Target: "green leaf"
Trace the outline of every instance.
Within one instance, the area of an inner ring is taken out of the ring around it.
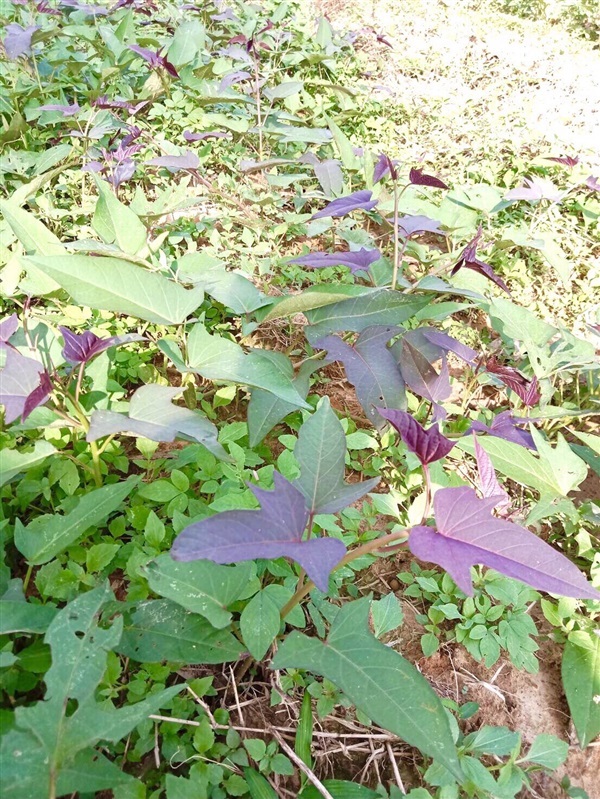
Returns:
[[[41,440],[35,442],[32,450],[28,452],[22,452],[16,449],[9,450],[4,449],[0,463],[0,487],[10,481],[16,476],[40,464],[50,455],[57,451],[48,441]]]
[[[57,237],[39,220],[31,213],[25,210],[9,200],[0,200],[0,212],[22,245],[26,253],[48,256],[66,254],[66,249]]]
[[[482,754],[505,756],[510,755],[520,743],[520,734],[502,726],[497,727],[493,726],[485,725],[476,732],[469,734],[464,741],[464,745],[470,750]]]
[[[8,599],[3,598],[0,602],[0,635],[19,633],[45,633],[58,611],[53,605],[36,605],[24,600]]]
[[[231,613],[226,610],[244,591],[253,572],[252,563],[244,563],[234,566],[222,566],[209,561],[200,560],[187,563],[175,562],[169,554],[160,556],[144,568],[151,589],[159,595],[175,602],[187,610],[203,615],[215,629],[227,627],[231,621]]]
[[[91,225],[106,244],[116,244],[122,252],[133,255],[142,251],[146,246],[147,231],[140,219],[130,208],[119,201],[110,185],[106,181],[94,176],[99,195]]]
[[[406,660],[395,651],[378,641],[368,630],[369,600],[365,598],[343,605],[336,616],[326,643],[294,631],[284,641],[273,661],[273,668],[302,668],[325,677],[336,685],[355,705],[376,723],[440,762],[460,779],[462,775],[447,716],[440,700],[424,677]]]
[[[254,769],[249,767],[244,767],[244,776],[251,799],[278,799],[278,795],[264,776]]]
[[[306,689],[304,692],[295,738],[295,744],[294,748],[296,753],[309,768],[312,767],[312,748],[313,726],[313,719],[311,695]]]
[[[274,301],[265,316],[261,316],[261,322],[269,321],[298,313],[305,313],[312,310],[337,303],[344,299],[359,296],[371,295],[378,290],[367,287],[351,285],[317,285],[308,288],[296,294],[281,297]]]
[[[381,799],[381,794],[357,783],[343,780],[330,779],[323,781],[323,785],[329,792],[334,799]],[[299,799],[321,799],[322,795],[313,785],[307,784],[299,796]]]
[[[75,508],[65,515],[47,514],[37,517],[25,528],[18,520],[15,529],[15,545],[31,565],[40,565],[49,561],[71,544],[83,536],[86,531],[103,521],[116,510],[138,482],[139,478],[131,478],[126,481],[94,490],[82,496]]]
[[[310,325],[304,330],[310,344],[324,336],[337,331],[349,331],[360,332],[371,325],[397,325],[409,319],[431,302],[431,298],[404,294],[386,289],[377,289],[366,294],[307,312]]]
[[[397,597],[394,593],[389,593],[381,599],[373,602],[371,606],[371,612],[375,636],[378,638],[400,627],[403,621],[403,613],[401,605]]]
[[[300,395],[294,386],[289,376],[278,364],[254,350],[246,354],[239,345],[232,341],[216,335],[211,335],[202,324],[195,324],[188,338],[188,364],[184,363],[172,342],[165,339],[159,340],[159,348],[169,356],[179,370],[200,374],[209,380],[234,382],[253,387],[261,388],[301,408],[310,407]]]
[[[244,642],[250,653],[257,661],[262,659],[280,630],[281,620],[279,607],[267,592],[263,590],[254,595],[242,612],[240,619],[240,628]]]
[[[190,64],[203,49],[205,45],[205,28],[199,20],[192,20],[183,23],[177,27],[171,43],[168,50],[168,59],[173,65],[177,67]]]
[[[169,325],[180,324],[202,303],[204,294],[201,289],[187,290],[162,275],[117,258],[79,255],[23,258],[25,267],[32,265],[57,282],[79,304],[95,309],[127,314],[146,321]]]
[[[168,660],[189,664],[217,664],[236,660],[243,651],[242,646],[228,630],[216,630],[201,616],[185,610],[169,600],[151,600],[140,604],[136,610],[126,619],[122,640],[117,647],[117,651],[137,661],[150,663]]]
[[[489,312],[492,323],[495,329],[508,339],[522,341],[527,345],[533,345],[537,347],[542,347],[556,334],[557,329],[543,321],[527,309],[503,298],[496,298],[490,305]]]
[[[328,126],[334,140],[335,144],[344,167],[349,170],[354,170],[358,169],[359,164],[351,142],[336,123],[332,120],[328,120]]]
[[[0,773],[0,791],[4,799],[40,799],[40,795],[48,796],[43,787],[48,784],[48,771],[43,748],[32,733],[25,733],[17,730],[13,730],[1,738],[0,751],[0,760],[3,764]],[[68,796],[76,793],[94,795],[104,791],[110,791],[137,783],[135,778],[123,771],[115,764],[98,751],[88,748],[77,753],[72,762],[64,765],[59,773],[56,788],[56,796]]]
[[[262,294],[250,280],[239,273],[226,270],[222,262],[217,259],[208,258],[202,253],[190,253],[179,259],[177,274],[181,281],[190,283],[197,287],[201,287],[204,291],[218,301],[238,314],[250,313],[263,306],[271,303],[272,299]]]
[[[271,393],[254,387],[251,391],[251,397],[248,405],[247,416],[249,439],[249,447],[254,447],[281,421],[289,414],[297,410],[297,405],[285,401]],[[274,351],[264,350],[264,356],[274,361],[278,361],[282,369],[290,378],[299,395],[305,399],[308,393],[310,385],[310,375],[323,364],[318,361],[308,361],[302,364],[294,376],[294,370],[288,358],[281,353]]]
[[[524,755],[523,760],[541,765],[551,769],[555,769],[562,765],[568,756],[568,744],[554,736],[549,734],[539,734],[535,738],[529,751]]]
[[[551,499],[566,495],[585,478],[587,471],[585,463],[571,449],[563,438],[559,435],[557,445],[554,449],[533,429],[534,440],[539,448],[539,457],[520,445],[495,437],[479,437],[478,441],[491,458],[493,465],[497,471],[523,485],[531,487],[547,498]],[[471,438],[466,438],[459,441],[457,446],[470,454],[474,454],[474,447]]]
[[[306,498],[307,506],[313,513],[335,513],[355,501],[373,489],[380,482],[378,477],[358,483],[347,484],[344,480],[346,447],[344,431],[336,415],[332,409],[328,398],[324,397],[320,400],[317,410],[302,426],[294,452],[301,471],[300,477],[293,483]]]
[[[597,634],[579,631],[565,645],[562,662],[562,681],[569,708],[581,748],[585,748],[600,732],[600,703],[597,699],[600,694],[600,638]]]

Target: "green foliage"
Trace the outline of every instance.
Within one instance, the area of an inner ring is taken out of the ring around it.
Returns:
[[[425,658],[444,644],[461,647],[490,669],[506,653],[516,668],[536,672],[536,591],[497,573],[476,569],[474,597],[466,597],[447,574],[412,563],[394,594],[371,566],[405,546],[408,528],[428,522],[433,492],[474,482],[471,437],[459,438],[475,419],[490,424],[503,409],[530,418],[535,450],[487,434],[479,440],[510,491],[512,518],[525,520],[599,583],[600,573],[593,529],[598,505],[577,499],[590,467],[598,471],[598,437],[589,432],[599,378],[594,346],[503,295],[472,270],[450,275],[459,253],[484,223],[486,260],[519,294],[539,275],[568,291],[578,277],[563,229],[568,223],[582,249],[596,232],[600,208],[583,174],[570,180],[552,166],[518,159],[483,179],[474,167],[453,169],[458,184],[441,195],[435,184],[414,184],[408,161],[374,185],[373,168],[406,114],[392,98],[387,106],[363,92],[363,50],[296,1],[236,5],[233,17],[160,2],[105,4],[106,16],[76,4],[47,14],[42,4],[9,4],[0,77],[2,122],[0,287],[4,325],[16,313],[18,325],[0,344],[2,378],[20,383],[32,358],[49,380],[26,398],[39,406],[12,414],[16,395],[7,394],[1,435],[0,673],[3,795],[17,799],[112,793],[116,798],[274,799],[280,786],[307,799],[319,793],[274,741],[263,685],[276,705],[298,709],[294,753],[319,775],[324,764],[314,746],[315,717],[327,728],[381,726],[418,750],[411,799],[514,798],[537,770],[553,771],[563,764],[568,746],[544,733],[526,745],[517,731],[485,725],[460,729],[475,709],[441,700],[416,667],[395,650],[409,602],[417,608]],[[317,343],[324,336],[339,333],[348,346],[373,325],[451,332],[481,356],[459,375],[452,362],[452,390],[436,405],[413,385],[440,386],[447,362],[428,352],[413,359],[406,407],[422,423],[445,408],[444,433],[459,443],[424,474],[413,449],[388,431],[374,431]],[[281,558],[225,565],[207,560],[179,563],[168,550],[190,524],[257,506],[248,483],[270,491],[276,469],[304,496],[308,518],[299,547],[339,539],[348,553],[331,571],[327,596],[315,588],[297,563]],[[540,603],[563,655],[563,685],[581,748],[599,734],[597,616],[594,602],[563,598]],[[375,249],[382,255],[365,274],[337,266],[311,270],[288,261],[301,251]],[[525,381],[539,380],[540,403],[531,411],[484,366],[499,351]],[[505,199],[524,173],[554,181],[562,200],[533,205]],[[333,219],[311,217],[326,202],[363,190],[372,191],[378,207]],[[402,796],[395,785],[372,787],[346,779],[323,780],[335,799]],[[441,235],[401,237],[397,213],[441,224]],[[569,6],[570,23],[594,38],[594,13],[585,0]],[[241,714],[257,701],[265,712],[265,731],[249,732]],[[33,25],[31,44],[13,58],[9,36]],[[61,326],[80,336],[73,358]],[[14,374],[5,364],[16,353],[23,359]],[[584,795],[564,777],[567,795]],[[149,61],[130,46],[148,48]],[[46,102],[66,110],[39,110]]]

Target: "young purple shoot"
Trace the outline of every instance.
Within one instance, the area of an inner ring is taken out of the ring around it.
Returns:
[[[510,291],[502,279],[496,274],[491,266],[477,258],[477,249],[480,243],[483,233],[481,224],[474,238],[470,241],[462,252],[458,260],[450,273],[452,277],[463,267],[479,273],[510,295]]]
[[[564,156],[562,157],[546,157],[545,161],[546,160],[560,164],[565,166],[571,169],[575,167],[579,162],[579,156]]]
[[[410,184],[414,185],[418,185],[444,189],[450,188],[440,179],[434,176],[429,175],[414,167],[410,169],[409,178]]]
[[[129,45],[129,49],[138,55],[149,64],[152,69],[164,69],[171,77],[179,78],[179,75],[175,67],[166,57],[161,51],[154,51],[135,45]]]
[[[87,363],[93,358],[111,347],[123,345],[130,342],[143,340],[144,337],[138,334],[126,334],[102,339],[89,330],[79,334],[75,333],[63,326],[58,326],[63,337],[64,345],[62,352],[63,356],[68,363],[74,366]]]
[[[501,364],[495,357],[491,357],[486,364],[485,369],[488,373],[496,375],[501,381],[506,386],[516,393],[526,407],[531,407],[535,405],[539,402],[541,395],[537,378],[534,376],[533,380],[528,380],[515,368]]]

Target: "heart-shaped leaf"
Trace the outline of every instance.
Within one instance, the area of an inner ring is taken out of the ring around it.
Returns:
[[[335,513],[373,490],[380,480],[376,478],[358,483],[347,484],[344,480],[346,445],[344,431],[331,406],[328,398],[324,397],[320,401],[317,410],[302,426],[294,453],[301,470],[300,477],[293,483],[304,495],[307,506],[312,513]]]
[[[320,590],[327,592],[330,572],[341,559],[346,551],[344,544],[336,538],[302,539],[309,517],[303,494],[280,474],[274,471],[274,491],[266,491],[256,486],[249,486],[261,505],[260,510],[240,510],[226,511],[188,526],[175,540],[171,552],[174,560],[185,561],[205,559],[224,564],[263,558],[289,557],[299,563]]]
[[[374,722],[436,759],[457,776],[462,776],[446,713],[440,700],[424,677],[406,660],[393,649],[378,641],[371,633],[368,626],[369,600],[364,598],[343,604],[337,614],[326,642],[294,631],[284,641],[273,660],[273,668],[302,668],[323,676],[339,687],[350,700]]]
[[[314,346],[327,350],[328,359],[341,361],[344,365],[348,381],[355,387],[358,400],[372,423],[381,428],[384,423],[375,409],[379,406],[390,408],[406,408],[404,383],[397,364],[387,344],[392,337],[401,333],[401,328],[389,326],[372,326],[362,331],[353,347],[336,336],[328,336],[315,342]]]
[[[494,517],[490,512],[496,504],[496,498],[478,499],[473,489],[466,487],[439,489],[434,496],[434,506],[437,531],[430,527],[420,526],[412,528],[409,539],[409,546],[413,554],[422,560],[435,563],[448,571],[461,590],[469,595],[473,594],[470,570],[471,566],[481,564],[526,583],[534,588],[556,594],[584,599],[600,599],[600,593],[589,584],[584,576],[571,561],[534,534],[520,526]]]
[[[161,442],[171,442],[176,438],[191,439],[200,442],[217,457],[226,460],[229,456],[217,440],[218,432],[216,427],[200,412],[174,405],[172,400],[181,393],[181,388],[151,384],[139,387],[131,397],[128,415],[111,411],[95,410],[92,414],[86,440],[94,441],[105,436],[121,433],[138,436]]]

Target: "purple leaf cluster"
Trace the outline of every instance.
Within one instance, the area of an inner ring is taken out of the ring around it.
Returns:
[[[60,10],[51,7],[47,0],[39,0],[36,4],[36,12],[48,15],[57,16],[61,16]]]
[[[516,368],[501,364],[495,357],[491,357],[487,362],[485,368],[487,372],[496,376],[509,388],[516,393],[522,401],[527,407],[531,407],[535,405],[539,402],[541,395],[537,378],[535,376],[531,381],[524,377]]]
[[[16,23],[9,23],[5,28],[5,37],[3,42],[7,57],[11,60],[15,60],[24,55],[31,55],[32,38],[34,33],[39,30],[39,26],[31,25],[25,28]]]
[[[59,329],[63,337],[64,345],[62,352],[63,356],[68,363],[75,365],[87,363],[93,358],[113,346],[120,346],[130,342],[143,340],[144,337],[138,334],[126,334],[105,339],[100,338],[90,331],[85,331],[80,334],[74,333],[66,327],[60,326]]]
[[[341,252],[329,253],[319,252],[297,257],[288,262],[310,268],[323,268],[342,265],[340,266],[348,266],[353,274],[362,271],[368,271],[371,265],[382,257],[378,249],[369,250],[362,248],[355,252]]]
[[[452,277],[463,267],[479,273],[510,295],[510,291],[502,279],[496,274],[491,266],[477,258],[477,249],[483,234],[481,224],[475,236],[467,245],[461,254],[456,264],[451,271]]]
[[[132,178],[136,169],[136,163],[132,156],[142,149],[142,144],[126,144],[139,136],[139,128],[133,128],[130,132],[119,144],[115,150],[110,150],[102,148],[100,152],[102,160],[93,160],[88,162],[82,167],[82,171],[90,171],[101,175],[112,185],[116,188]]]
[[[159,51],[153,51],[137,45],[129,45],[129,49],[133,51],[149,64],[151,68],[155,69],[162,68],[173,77],[178,78],[179,75],[174,65]]]
[[[584,599],[600,599],[600,592],[596,591],[572,562],[534,534],[519,525],[495,517],[490,513],[497,503],[497,496],[479,499],[473,489],[467,487],[439,489],[434,497],[436,529],[426,526],[416,526],[410,531],[409,548],[414,555],[423,561],[435,563],[446,570],[465,594],[473,595],[470,567],[479,564],[492,568],[514,579],[520,580],[537,589],[560,595]]]
[[[280,474],[274,471],[274,491],[267,491],[256,486],[248,485],[260,504],[260,510],[235,510],[223,512],[190,525],[177,537],[171,550],[171,555],[175,560],[184,562],[205,559],[221,564],[227,564],[259,558],[272,559],[282,557],[288,557],[300,564],[310,578],[320,590],[327,592],[329,575],[345,554],[346,548],[340,540],[333,538],[317,538],[302,540],[310,516],[303,494]]]
[[[322,209],[316,213],[310,218],[315,219],[329,217],[342,217],[356,210],[361,210],[370,211],[376,206],[378,201],[372,199],[372,192],[367,190],[360,190],[344,197],[337,198],[329,203]]]
[[[143,14],[146,16],[151,17],[159,10],[158,5],[151,0],[120,0],[110,9],[111,13],[122,8],[131,8],[134,12]]]
[[[409,175],[409,180],[412,185],[419,185],[437,188],[445,189],[449,188],[442,180],[434,176],[429,175],[416,168],[411,168]]]
[[[441,434],[437,425],[434,425],[428,429],[423,428],[410,414],[404,411],[381,408],[377,408],[378,412],[392,424],[409,450],[416,454],[421,463],[425,466],[430,463],[441,459],[447,455],[453,447],[455,443]]]

